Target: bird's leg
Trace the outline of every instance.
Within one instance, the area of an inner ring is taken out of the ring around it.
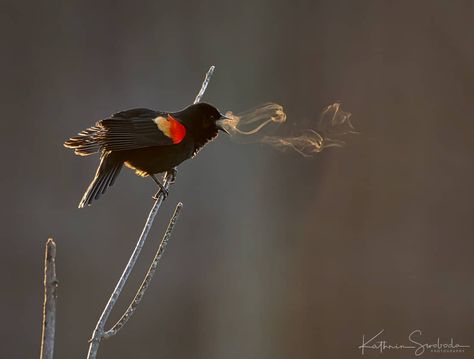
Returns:
[[[163,185],[156,177],[154,174],[150,174],[150,176],[159,187],[160,188],[157,193],[153,196],[153,199],[157,200],[160,193],[164,193],[163,194],[165,200],[169,193],[168,191]]]

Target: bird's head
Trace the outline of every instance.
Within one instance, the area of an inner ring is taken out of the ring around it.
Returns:
[[[198,103],[189,106],[182,110],[174,114],[179,120],[194,136],[201,137],[208,139],[215,137],[219,130],[222,131],[227,132],[222,126],[222,121],[228,118],[225,115],[221,114],[217,108],[207,103]]]

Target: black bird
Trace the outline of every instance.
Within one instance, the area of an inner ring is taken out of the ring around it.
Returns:
[[[85,156],[100,152],[100,163],[94,178],[79,203],[79,208],[90,205],[92,201],[104,194],[109,186],[112,186],[124,164],[142,177],[150,176],[166,195],[166,191],[155,175],[162,172],[173,171],[176,166],[195,155],[208,142],[215,138],[218,134],[218,130],[226,130],[221,126],[226,118],[212,105],[205,103],[198,103],[189,106],[179,112],[163,112],[140,108],[122,111],[98,122],[93,126],[81,132],[64,143],[65,147],[72,148],[76,155]]]

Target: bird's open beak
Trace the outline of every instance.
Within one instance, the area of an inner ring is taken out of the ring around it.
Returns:
[[[226,116],[221,114],[221,117],[216,121],[216,125],[218,129],[219,130],[224,132],[230,135],[229,131],[224,127],[225,122],[230,119],[230,118]]]

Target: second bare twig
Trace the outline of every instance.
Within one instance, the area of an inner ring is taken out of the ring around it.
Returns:
[[[47,240],[45,248],[44,273],[44,301],[43,312],[42,333],[41,350],[40,359],[53,359],[54,346],[55,340],[56,307],[57,289],[58,283],[56,275],[55,259],[56,255],[56,245],[53,239],[51,238]]]
[[[179,202],[176,207],[158,249],[142,283],[133,300],[125,312],[115,325],[110,330],[106,331],[103,335],[104,338],[108,338],[116,334],[126,323],[134,313],[149,286],[157,268],[158,264],[167,245],[182,208],[183,204]]]

